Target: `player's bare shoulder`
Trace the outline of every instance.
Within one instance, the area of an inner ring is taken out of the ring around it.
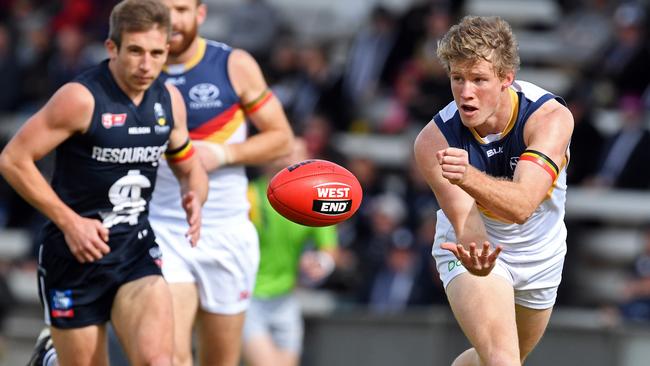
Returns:
[[[252,55],[246,51],[241,49],[233,49],[228,61],[228,73],[232,84],[237,94],[245,100],[250,92],[250,97],[254,98],[258,96],[260,92],[266,89],[267,85],[259,65]]]
[[[170,83],[164,83],[169,93],[172,104],[172,109],[174,113],[181,112],[185,113],[185,107],[184,100],[178,88]]]
[[[67,129],[73,131],[80,132],[84,132],[89,128],[95,104],[94,97],[88,88],[81,84],[76,82],[71,82],[65,84],[55,92],[43,109],[44,115],[49,126]]]
[[[530,117],[526,125],[524,132],[525,139],[528,140],[540,134],[554,136],[561,141],[568,141],[572,134],[574,126],[574,119],[569,109],[564,105],[555,99],[550,99],[541,106]]]

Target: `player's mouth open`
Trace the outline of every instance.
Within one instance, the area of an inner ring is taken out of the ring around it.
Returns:
[[[467,105],[462,105],[461,108],[465,113],[470,113],[478,110],[479,109],[473,106]]]

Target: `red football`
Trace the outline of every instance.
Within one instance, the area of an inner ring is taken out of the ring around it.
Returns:
[[[308,226],[327,226],[335,224],[350,218],[359,208],[362,198],[362,189],[358,180],[350,171],[330,161],[313,159],[315,160],[306,160],[283,169],[272,178],[267,189],[267,196],[273,208],[284,217],[294,222]]]

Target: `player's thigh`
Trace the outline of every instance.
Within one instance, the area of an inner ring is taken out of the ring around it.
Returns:
[[[544,309],[533,309],[524,307],[520,305],[516,305],[516,317],[519,341],[521,360],[523,361],[534,348],[542,337],[547,326],[552,312],[552,308]]]
[[[171,295],[167,284],[161,275],[149,275],[126,283],[120,287],[116,295],[112,311],[112,320],[116,333],[122,344],[132,365],[144,364],[156,359],[171,359],[173,348],[173,316]]]
[[[302,349],[303,323],[299,304],[293,293],[273,298],[265,299],[254,298],[246,315],[243,334],[244,344],[243,348],[245,357],[252,366],[256,366],[269,364],[286,365],[296,364]]]
[[[495,354],[497,349],[499,356],[519,359],[518,338],[515,314],[514,291],[511,284],[505,278],[493,273],[485,277],[479,277],[467,273],[463,273],[454,278],[448,285],[446,291],[453,313],[466,336],[482,357]]]
[[[236,314],[217,314],[199,310],[197,321],[197,327],[199,343],[199,357],[201,365],[210,365],[221,366],[230,365],[234,366],[238,364],[241,352],[242,336],[242,330],[245,317],[245,313],[241,312]]]
[[[174,356],[178,364],[184,364],[191,363],[192,339],[192,331],[199,304],[198,291],[195,283],[170,283],[169,286],[172,298],[174,317]]]
[[[192,270],[199,290],[200,308],[207,312],[218,314],[237,314],[246,311],[250,303],[250,296],[253,292],[259,261],[259,244],[255,227],[247,221],[227,228],[221,228],[202,232],[202,240],[195,249],[195,259]]]
[[[245,363],[249,366],[270,366],[276,364],[275,358],[278,351],[269,333],[258,333],[245,340],[242,348],[242,352]]]
[[[108,359],[106,329],[105,325],[94,325],[80,328],[68,329],[62,329],[51,326],[51,336],[57,353],[57,357],[59,365],[64,366],[74,365],[75,366],[108,366]]]
[[[298,365],[299,359],[299,355],[294,352],[291,352],[278,348],[269,334],[257,334],[246,340],[243,346],[243,350],[244,360],[248,366],[294,366]]]

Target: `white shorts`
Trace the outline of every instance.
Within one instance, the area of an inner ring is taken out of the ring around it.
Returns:
[[[242,219],[240,223],[217,227],[202,227],[200,241],[193,249],[184,235],[188,228],[187,224],[180,225],[175,220],[150,220],[163,255],[162,264],[163,277],[170,283],[183,283],[192,282],[197,284],[202,309],[211,313],[231,315],[245,311],[249,307],[259,262],[259,248],[257,232],[253,224],[247,220]]]
[[[549,252],[548,257],[540,259],[538,255],[535,261],[526,260],[525,255],[509,256],[505,251],[501,253],[492,272],[506,279],[513,287],[515,294],[515,303],[528,308],[537,309],[545,309],[550,308],[554,305],[561,280],[564,259],[566,252],[565,242],[558,251]],[[432,251],[440,277],[446,290],[448,284],[459,275],[468,271],[452,253],[440,247],[443,242],[457,242],[453,228],[438,226],[437,229]]]
[[[302,350],[302,345],[304,330],[302,315],[299,302],[293,294],[267,299],[253,298],[249,309],[246,315],[243,331],[244,342],[249,341],[256,336],[265,335],[270,336],[277,347],[285,351],[300,355]]]

